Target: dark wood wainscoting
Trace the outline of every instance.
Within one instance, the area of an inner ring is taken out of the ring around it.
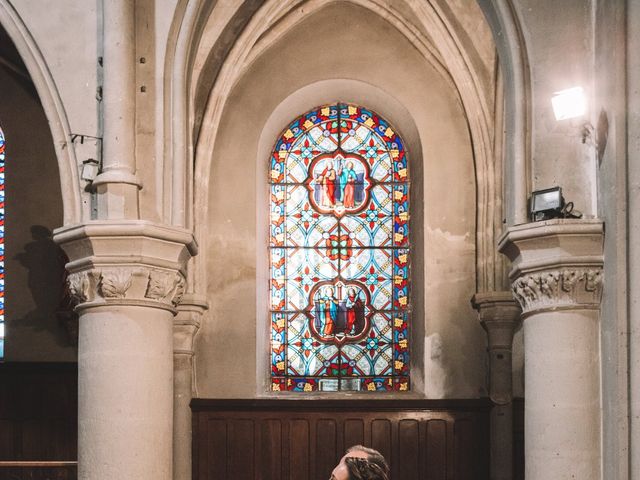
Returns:
[[[201,480],[326,480],[346,448],[355,444],[363,444],[377,449],[390,461],[393,480],[480,480],[489,478],[489,414],[491,406],[487,400],[437,401],[415,400],[359,400],[355,399],[335,401],[317,400],[218,400],[194,399],[191,404],[193,413],[193,479]]]
[[[73,464],[77,458],[77,363],[0,363],[0,480],[47,479],[70,480],[76,478],[76,468]]]

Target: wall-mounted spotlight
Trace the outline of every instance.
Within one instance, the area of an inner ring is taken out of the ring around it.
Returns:
[[[95,179],[98,174],[100,165],[98,160],[92,158],[88,158],[82,162],[81,178],[86,181],[91,182]]]
[[[554,113],[555,119],[559,121],[574,119],[584,117],[587,111],[587,100],[583,88],[578,86],[556,92],[552,96],[551,101]],[[582,143],[586,143],[590,139],[595,145],[594,134],[594,127],[589,121],[583,121],[580,126],[580,134],[582,139]]]
[[[551,101],[554,113],[555,119],[559,121],[582,118],[587,114],[587,99],[583,88],[578,86],[556,92],[552,96]],[[596,151],[598,162],[601,162],[607,141],[608,133],[608,120],[605,110],[600,111],[596,128],[589,121],[585,120],[576,125],[580,130],[580,136],[583,144],[588,144],[594,147]]]
[[[573,87],[568,89],[562,90],[554,93],[551,100],[555,117],[557,121],[565,120],[584,116],[587,110],[587,102],[583,87]]]
[[[561,187],[554,187],[532,192],[530,199],[530,217],[532,221],[539,221],[557,218],[582,218],[582,213],[573,210],[573,202],[565,203]]]

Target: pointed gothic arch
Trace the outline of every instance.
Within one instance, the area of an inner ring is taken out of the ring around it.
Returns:
[[[50,127],[57,159],[60,178],[63,206],[63,224],[79,223],[82,219],[82,205],[81,192],[78,175],[78,165],[74,148],[71,142],[71,132],[65,109],[57,88],[47,64],[34,39],[16,11],[8,0],[0,0],[0,24],[6,31],[12,40],[22,59],[30,75],[39,97]]]

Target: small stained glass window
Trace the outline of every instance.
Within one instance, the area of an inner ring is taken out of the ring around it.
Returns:
[[[320,107],[297,118],[287,127],[277,141],[271,157],[270,172],[270,242],[271,388],[275,391],[388,391],[409,389],[409,207],[409,182],[407,158],[404,143],[391,125],[374,112],[359,106],[341,103]]]
[[[5,175],[4,171],[5,153],[5,139],[2,131],[0,128],[0,360],[4,359],[4,337],[5,331],[4,316],[4,300],[5,296],[4,289],[4,251],[5,247],[4,240],[4,228],[5,206]]]

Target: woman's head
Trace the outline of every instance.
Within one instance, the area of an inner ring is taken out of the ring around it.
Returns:
[[[373,449],[359,445],[357,445],[348,449],[346,454],[342,458],[340,462],[332,472],[331,480],[389,480],[389,467],[383,456],[377,451]]]

